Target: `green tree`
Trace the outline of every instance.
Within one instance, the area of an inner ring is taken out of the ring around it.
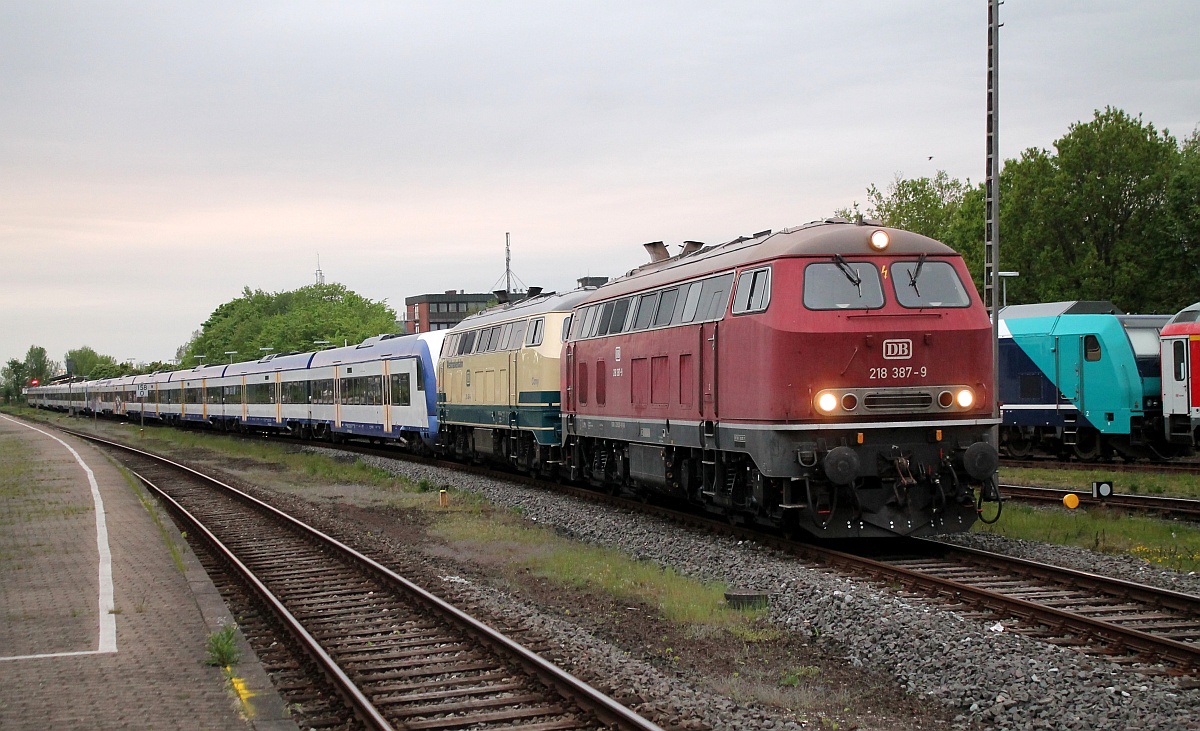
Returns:
[[[348,342],[356,343],[370,336],[392,332],[395,328],[395,312],[383,302],[376,302],[362,297],[337,283],[306,286],[297,290],[272,294],[245,287],[241,297],[219,306],[182,349],[181,363],[189,367],[199,361],[195,356],[204,355],[208,364],[225,360],[225,351],[237,351],[236,359],[248,360],[261,356],[259,348],[268,347],[275,353],[313,350],[315,340],[326,340],[339,345]]]
[[[0,375],[3,379],[3,384],[0,388],[5,403],[19,403],[22,399],[22,390],[28,382],[28,377],[24,362],[15,358],[9,360],[2,370],[0,370]]]
[[[112,356],[100,354],[92,348],[86,345],[66,352],[64,360],[68,373],[73,376],[80,376],[91,379],[98,377],[92,375],[95,370],[102,366],[112,367],[117,365],[116,359]]]
[[[1000,218],[1001,268],[1020,271],[1021,277],[1008,282],[1009,303],[1081,299],[1107,299],[1130,312],[1173,312],[1200,298],[1200,130],[1179,146],[1170,134],[1112,107],[1096,112],[1090,122],[1073,124],[1052,150],[1031,148],[1005,163],[1000,178]],[[941,240],[963,254],[978,287],[982,282],[985,215],[983,185],[963,184],[940,171],[934,178],[895,179],[884,192],[869,186],[867,216]]]
[[[1171,312],[1190,302],[1199,283],[1194,275],[1195,254],[1171,240],[1168,192],[1180,165],[1180,149],[1170,134],[1112,107],[1096,112],[1092,121],[1073,125],[1055,144],[1056,154],[1045,150],[1026,150],[1019,160],[1006,163],[1001,178],[1001,253],[1004,267],[1022,271],[1022,282],[1015,288],[1017,296],[1034,302],[1063,299],[1108,299],[1128,311]]]

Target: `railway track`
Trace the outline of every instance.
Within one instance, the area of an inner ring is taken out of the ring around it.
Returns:
[[[1018,631],[1051,644],[1079,648],[1126,665],[1164,665],[1179,673],[1200,673],[1200,597],[988,552],[915,538],[899,552],[876,559],[907,576],[945,580],[936,591],[953,597],[965,606],[985,610],[1000,618],[1007,614],[1019,621]],[[918,593],[924,581],[913,582]],[[963,585],[975,590],[969,593],[962,591]]]
[[[290,642],[305,658],[276,658],[289,671],[283,683],[313,709],[310,725],[383,729],[521,729],[525,731],[551,731],[557,729],[617,729],[661,731],[659,727],[553,665],[527,649],[354,550],[242,492],[187,467],[149,453],[83,433],[70,433],[121,452],[121,460],[158,496],[192,536],[201,537],[210,552],[255,594],[271,625],[287,627]],[[314,686],[298,666],[303,663],[318,668],[332,692]]]
[[[1038,502],[1062,503],[1066,495],[1073,493],[1079,497],[1081,506],[1096,507],[1102,506],[1183,519],[1193,521],[1200,521],[1200,500],[1170,497],[1116,493],[1104,499],[1094,498],[1085,492],[1042,487],[1002,484],[1000,487],[1003,497]]]

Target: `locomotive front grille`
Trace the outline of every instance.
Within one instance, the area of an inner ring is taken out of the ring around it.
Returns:
[[[934,395],[928,392],[915,391],[901,392],[892,391],[867,393],[863,399],[863,404],[866,409],[874,411],[922,411],[930,409],[934,402]]]

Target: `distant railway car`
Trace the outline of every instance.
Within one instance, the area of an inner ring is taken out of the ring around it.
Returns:
[[[983,439],[994,421],[989,320],[960,256],[946,245],[907,231],[828,221],[701,248],[694,243],[672,258],[661,244],[647,245],[655,261],[596,291],[576,308],[563,362],[565,456],[572,477],[640,494],[661,493],[746,521],[833,538],[931,534],[967,530],[977,517],[976,491],[993,499],[997,454]]]
[[[438,371],[441,441],[445,449],[459,455],[493,459],[526,470],[548,471],[561,461],[560,360],[573,306],[591,293],[583,289],[563,294],[549,293],[501,304],[467,318],[447,332]]]
[[[1164,429],[1165,437],[1170,443],[1188,448],[1194,447],[1197,441],[1197,432],[1200,427],[1200,303],[1195,303],[1180,311],[1161,329],[1160,354],[1162,378],[1162,389],[1161,393],[1165,425]]]
[[[312,353],[271,354],[259,360],[225,365],[207,365],[184,370],[27,389],[29,405],[57,409],[62,404],[76,404],[81,412],[110,416],[142,417],[172,425],[205,425],[221,430],[267,430],[331,440],[354,436],[433,447],[437,437],[436,361],[445,332],[414,335],[385,335],[369,338],[358,345]],[[74,400],[57,395],[64,389],[72,391]]]
[[[1038,453],[1090,461],[1112,457],[1165,459],[1179,453],[1164,438],[1159,355],[1159,329],[1168,322],[1169,316],[1125,314],[1109,302],[1076,301],[1010,306],[1001,311],[999,387],[1003,421],[1001,451],[1016,458]]]

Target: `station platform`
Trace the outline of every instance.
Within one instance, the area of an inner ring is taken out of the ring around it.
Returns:
[[[205,665],[207,637],[232,619],[221,597],[172,523],[140,486],[132,483],[104,455],[86,443],[41,425],[0,414],[0,729],[200,729],[281,731],[297,729],[250,648],[239,635],[243,659],[231,670],[238,682],[230,682],[222,669]]]

